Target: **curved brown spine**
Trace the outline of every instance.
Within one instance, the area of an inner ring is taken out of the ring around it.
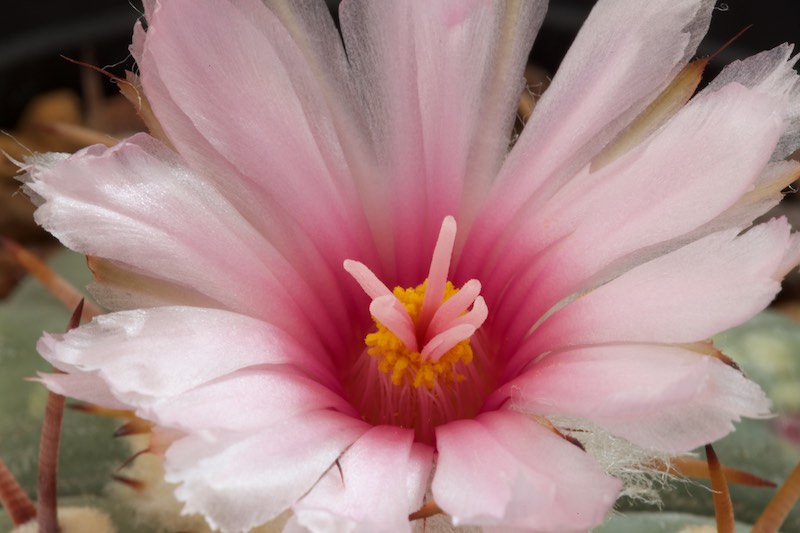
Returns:
[[[26,523],[36,517],[37,513],[35,506],[13,475],[8,469],[5,463],[0,458],[0,502],[9,515],[12,522],[15,526]]]

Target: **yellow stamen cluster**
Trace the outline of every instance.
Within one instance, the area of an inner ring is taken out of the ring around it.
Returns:
[[[460,363],[466,365],[472,363],[473,355],[469,338],[460,342],[442,356],[439,360],[434,362],[425,357],[418,351],[411,351],[385,326],[373,317],[378,330],[366,336],[365,341],[370,355],[379,358],[378,369],[385,374],[391,373],[391,380],[396,386],[407,382],[417,389],[424,384],[429,390],[434,388],[439,381],[443,384],[463,381],[466,377],[456,371],[456,365]],[[427,279],[423,284],[410,288],[394,287],[393,295],[403,304],[416,325],[420,313],[427,283]],[[446,284],[443,302],[458,292],[449,280]]]

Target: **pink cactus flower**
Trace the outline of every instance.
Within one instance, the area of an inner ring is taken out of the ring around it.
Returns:
[[[94,146],[73,155],[38,155],[26,163],[26,191],[39,206],[36,220],[69,247],[92,257],[95,296],[112,312],[64,335],[44,334],[37,348],[63,374],[41,376],[48,388],[92,403],[130,409],[172,436],[164,454],[166,476],[187,513],[200,513],[222,531],[245,531],[291,510],[286,531],[409,531],[421,522],[409,519],[439,511],[453,524],[480,526],[493,531],[577,531],[598,525],[627,484],[603,450],[640,458],[682,453],[726,435],[740,418],[767,415],[770,402],[706,340],[752,317],[773,299],[783,276],[800,261],[800,242],[783,218],[752,226],[752,221],[780,200],[782,188],[800,173],[800,163],[782,161],[800,142],[800,91],[788,44],[736,63],[691,99],[699,63],[688,64],[709,24],[713,0],[600,0],[511,150],[509,142],[527,56],[546,9],[544,1],[344,0],[339,34],[321,2],[148,0],[145,25],[136,26],[132,46],[144,105],[153,108],[152,135],[138,134],[110,148]]]

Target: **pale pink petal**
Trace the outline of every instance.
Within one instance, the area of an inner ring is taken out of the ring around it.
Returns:
[[[511,398],[511,406],[529,413],[549,416],[558,415],[587,419],[639,446],[668,453],[681,453],[723,437],[734,429],[733,423],[744,417],[761,417],[769,414],[769,401],[759,387],[740,372],[714,358],[672,346],[627,344],[584,348],[553,354],[531,365],[526,372],[494,393],[487,405],[499,405]]]
[[[372,533],[389,533],[411,531],[408,515],[420,507],[432,464],[433,448],[425,446],[425,453],[413,453],[413,431],[390,426],[377,426],[372,428],[343,453],[339,461],[340,470],[336,468],[330,469],[315,486],[308,495],[293,506],[294,516],[291,521],[312,531],[342,531]]]
[[[704,91],[711,92],[719,89],[730,83],[738,83],[768,95],[781,94],[785,96],[788,108],[785,114],[786,128],[773,157],[777,160],[783,159],[800,147],[800,78],[793,66],[798,62],[798,56],[791,57],[793,45],[783,44],[770,50],[762,52],[744,60],[734,62],[726,66]]]
[[[647,143],[659,146],[658,136],[671,137],[675,144],[660,157],[651,150],[639,150],[648,162],[648,166],[633,165],[625,171],[627,182],[612,180],[607,184],[606,173],[584,171],[557,195],[549,200],[543,211],[537,211],[528,205],[529,219],[506,229],[508,244],[494,248],[489,265],[498,264],[498,270],[492,274],[495,279],[506,280],[508,272],[518,270],[549,246],[568,235],[571,246],[579,246],[582,258],[593,258],[597,251],[607,250],[613,253],[617,242],[624,242],[615,231],[609,245],[598,246],[598,235],[584,242],[571,236],[576,227],[565,219],[584,220],[586,227],[603,226],[608,220],[618,230],[630,229],[644,236],[658,235],[678,229],[683,221],[697,226],[682,237],[675,236],[659,248],[645,249],[653,244],[652,239],[634,244],[651,257],[712,232],[734,227],[746,228],[753,219],[778,201],[784,180],[778,179],[776,188],[767,184],[769,176],[783,177],[777,162],[762,172],[764,164],[751,158],[741,170],[736,165],[744,153],[757,159],[770,150],[774,151],[773,130],[778,129],[778,153],[800,143],[800,136],[794,130],[800,126],[798,97],[800,82],[787,58],[791,48],[783,46],[731,66],[708,88],[692,100],[684,111]],[[708,192],[693,191],[694,197],[682,197],[676,204],[686,211],[653,209],[649,199],[657,195],[659,206],[669,206],[663,202],[676,192],[689,190],[688,182],[705,187]],[[642,222],[619,220],[639,206],[665,217],[646,231]],[[726,160],[732,163],[728,169],[708,180],[696,180],[702,166]],[[707,113],[718,113],[734,120],[718,122],[716,129],[686,123]],[[763,128],[769,142],[752,145],[753,139],[766,140],[753,134],[754,123],[748,121],[757,114],[761,115],[757,128]],[[617,260],[616,272],[621,272],[640,261],[643,253]],[[696,155],[680,137],[699,130],[706,132],[690,141],[696,148]],[[723,108],[749,106],[754,103],[761,111],[734,113]],[[756,168],[760,177],[753,181],[758,189],[747,192],[747,179],[753,179]],[[741,90],[739,83],[751,90],[739,103],[734,102]],[[692,161],[695,168],[677,171],[679,161]],[[723,134],[730,135],[725,142],[710,144],[708,139]],[[477,255],[471,258],[485,263],[486,250],[476,250]],[[491,221],[506,208],[487,212]],[[607,206],[609,211],[593,216],[598,206]],[[496,287],[484,286],[484,294],[496,291]],[[727,187],[712,190],[722,179]],[[777,107],[762,114],[769,102]],[[572,264],[573,259],[564,258],[560,265]],[[662,170],[675,173],[668,177]],[[592,255],[584,252],[592,248]]]
[[[418,442],[414,442],[411,449],[409,461],[409,467],[407,470],[407,487],[408,501],[412,503],[416,502],[418,507],[421,507],[425,496],[429,489],[430,483],[431,470],[433,465],[432,449],[429,445]],[[416,512],[417,508],[412,509]]]
[[[357,418],[326,410],[316,410],[278,422],[256,433],[209,435],[190,435],[174,443],[167,451],[165,457],[166,481],[180,484],[175,491],[176,498],[185,503],[184,513],[202,513],[210,525],[225,532],[236,532],[249,529],[272,519],[292,505],[311,489],[328,470],[336,470],[336,459],[370,427]]]
[[[211,308],[223,307],[221,303],[191,287],[160,278],[155,274],[147,274],[132,270],[132,267],[123,263],[95,256],[87,256],[87,265],[92,274],[92,280],[87,286],[87,291],[108,310],[125,310],[176,305]]]
[[[483,294],[498,323],[510,326],[506,337],[517,340],[552,306],[573,293],[593,288],[621,262],[630,267],[674,249],[676,240],[709,222],[737,202],[759,178],[782,131],[781,113],[783,106],[778,96],[773,99],[734,84],[690,103],[649,141],[596,172],[585,169],[542,209],[533,214],[507,246],[495,249],[499,262],[494,270],[483,278]],[[490,297],[505,289],[502,305]]]
[[[783,192],[795,181],[800,178],[800,162],[789,160],[787,161],[772,161],[764,168],[752,189],[747,192],[732,206],[710,221],[695,230],[672,242],[676,244],[675,248],[716,232],[725,231],[732,228],[743,230],[751,226],[753,221],[779,203],[784,196]],[[620,273],[631,266],[623,264],[618,265]],[[610,274],[609,279],[613,278],[615,274]]]
[[[50,390],[56,393],[78,399],[92,404],[114,409],[127,410],[131,409],[131,405],[120,401],[114,394],[98,371],[90,372],[73,371],[72,367],[59,365],[70,370],[70,373],[58,373],[50,374],[40,373],[36,381],[40,382]]]
[[[346,62],[341,42],[323,6],[306,3],[299,7],[275,2],[274,12],[260,0],[225,0],[223,10],[216,4],[177,0],[157,4],[135,46],[144,89],[171,142],[192,167],[212,180],[297,267],[314,269],[317,276],[339,274],[330,267],[341,265],[345,248],[365,259],[374,258],[372,241],[352,170],[364,162],[363,149],[348,154],[343,146],[358,147],[358,120],[344,83]],[[313,251],[321,257],[308,266],[308,257]],[[308,40],[302,28],[313,30],[314,40]]]
[[[164,396],[146,404],[136,412],[142,416],[155,422],[160,426],[178,429],[186,433],[221,432],[258,432],[281,421],[304,416],[309,412],[317,410],[332,410],[358,418],[358,413],[343,397],[294,367],[287,365],[262,365],[237,371],[174,396]]]
[[[800,250],[790,237],[790,227],[784,218],[754,227],[737,239],[738,229],[714,234],[631,270],[616,279],[581,297],[553,315],[534,333],[524,349],[541,353],[565,346],[616,342],[689,343],[705,339],[747,320],[766,307],[780,289],[780,280],[785,272],[784,259],[788,256],[794,260]]]
[[[761,181],[765,164],[783,127],[779,118],[787,109],[784,95],[778,90],[766,95],[759,90],[746,90],[734,83],[715,93],[707,92],[696,98],[647,142],[635,149],[613,168],[592,172],[587,166],[541,210],[528,212],[528,217],[516,226],[506,228],[507,236],[495,246],[487,265],[486,250],[475,249],[467,264],[492,269],[491,276],[505,281],[509,272],[519,271],[559,240],[567,240],[569,246],[582,246],[581,254],[591,260],[596,253],[619,255],[618,245],[633,250],[653,245],[657,240],[694,239],[710,232],[732,227],[747,227],[752,221],[751,215],[757,214],[777,198],[781,187],[763,199],[746,197],[749,188]],[[610,238],[609,246],[597,246],[599,237],[595,234],[590,244],[571,235],[578,230],[612,228],[641,235],[639,242],[628,242],[615,236]],[[638,231],[644,221],[626,222],[626,217],[651,213],[651,227],[644,231]],[[752,128],[756,128],[764,137],[752,137]],[[485,284],[484,293],[499,290]],[[719,180],[724,180],[726,187],[718,190]],[[583,253],[591,246],[592,254]],[[646,250],[652,254],[660,250]],[[724,210],[734,208],[730,214]]]
[[[175,154],[151,137],[139,134],[109,149],[94,146],[56,163],[34,160],[27,168],[26,189],[40,205],[35,214],[36,220],[69,247],[84,254],[110,259],[132,271],[187,288],[229,309],[256,317],[268,317],[301,339],[327,337],[333,342],[342,334],[334,321],[345,319],[341,298],[320,298],[319,293],[308,285],[318,278],[304,276],[291,264],[209,183],[185,167]]]
[[[800,232],[795,232],[790,235],[789,241],[786,247],[787,253],[785,254],[781,263],[776,270],[775,277],[779,279],[783,279],[787,275],[800,264]]]
[[[475,226],[480,233],[477,249],[485,249],[509,227],[518,224],[514,219],[536,211],[567,181],[584,166],[666,87],[691,57],[708,26],[714,1],[708,0],[669,0],[642,2],[638,0],[621,0],[597,3],[561,64],[551,84],[540,100],[503,168]]]
[[[653,257],[668,253],[715,233],[732,230],[743,231],[751,226],[754,220],[779,203],[783,196],[783,192],[795,181],[800,178],[800,163],[793,161],[772,161],[765,167],[751,189],[742,196],[730,207],[712,219],[690,232],[660,245],[627,255],[593,277],[586,285],[591,287],[613,279]],[[784,265],[776,271],[774,278],[779,279],[786,275],[790,269],[795,267],[797,263],[790,252],[784,258]],[[549,311],[554,311],[571,301],[568,297]],[[789,251],[796,248],[791,244],[786,247]]]
[[[460,210],[475,211],[507,151],[507,141],[523,84],[522,73],[535,33],[543,18],[546,3],[538,0],[521,2],[443,1],[408,2],[361,0],[345,0],[340,9],[342,33],[367,125],[379,162],[376,178],[384,189],[382,218],[390,220],[398,272],[397,285],[414,285],[425,276],[440,222],[446,215],[459,214]]]
[[[454,524],[533,528],[537,531],[575,531],[589,528],[600,523],[616,499],[622,482],[608,476],[591,457],[571,443],[522,414],[505,409],[479,415],[475,420],[460,420],[437,427],[436,433],[439,455],[432,485],[433,498],[443,510],[451,515]]]
[[[98,372],[120,401],[140,407],[160,399],[179,395],[197,386],[248,366],[270,364],[292,364],[324,383],[334,383],[331,369],[325,367],[321,357],[305,348],[285,332],[271,325],[251,318],[220,310],[174,307],[120,312],[96,317],[92,322],[64,334],[43,336],[37,346],[40,354],[58,368],[71,371]],[[86,395],[94,393],[74,388],[68,391],[71,396],[92,401]]]

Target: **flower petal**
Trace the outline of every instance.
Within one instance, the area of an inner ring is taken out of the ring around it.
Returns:
[[[433,449],[425,445],[423,453],[413,447],[413,431],[390,426],[377,426],[372,428],[343,453],[339,461],[340,471],[336,468],[329,470],[308,494],[293,507],[295,515],[291,520],[296,531],[306,531],[300,525],[311,531],[335,531],[388,533],[411,531],[408,515],[420,507],[432,464]],[[286,533],[293,531],[291,526]]]
[[[412,285],[424,278],[442,218],[476,209],[505,155],[508,137],[523,84],[522,73],[534,36],[544,16],[545,1],[448,2],[440,0],[413,2],[350,0],[341,5],[341,20],[343,37],[371,137],[377,152],[380,182],[385,189],[383,216],[391,220],[399,285]]]
[[[710,0],[653,1],[644,3],[634,0],[598,2],[584,24],[547,90],[537,104],[524,130],[504,165],[476,224],[482,235],[478,248],[483,248],[502,235],[516,217],[538,210],[567,181],[584,166],[652,101],[690,59],[708,26],[714,2]]]
[[[582,259],[562,257],[558,269],[583,265],[603,252],[614,254],[618,264],[612,271],[602,273],[606,280],[640,262],[713,232],[733,227],[746,228],[754,218],[780,199],[780,188],[795,175],[791,169],[778,169],[775,162],[762,173],[767,152],[780,151],[800,143],[800,136],[795,131],[800,121],[799,97],[800,82],[788,59],[790,47],[783,46],[731,66],[646,143],[630,153],[646,164],[621,165],[611,173],[592,172],[586,167],[539,211],[528,205],[518,224],[505,227],[505,240],[493,238],[487,227],[481,229],[480,242],[498,241],[490,255],[477,244],[466,255],[465,268],[475,261],[489,268],[499,265],[492,279],[508,280],[509,274],[535,262],[535,257],[560,239],[565,239]],[[572,234],[585,222],[585,228],[615,227],[609,246],[597,244],[604,241],[596,235],[584,242]],[[628,244],[628,250],[646,249],[621,260],[615,247],[624,243],[625,230],[630,230],[646,240]],[[625,221],[625,213],[652,214],[653,225],[645,229],[643,220]],[[545,308],[533,312],[537,317],[554,303],[540,296],[529,300],[542,303]],[[509,207],[486,212],[490,225]],[[649,249],[658,235],[669,239],[660,246]],[[716,173],[725,161],[731,164],[724,172]],[[682,161],[693,162],[688,168],[677,168]],[[485,287],[484,295],[496,291],[498,287]],[[725,139],[720,144],[708,142],[715,138]],[[715,185],[723,180],[727,187],[720,189]],[[704,161],[712,166],[703,174]],[[547,287],[555,290],[555,284],[548,280]],[[746,192],[753,183],[758,189]],[[762,133],[753,135],[754,127]],[[685,198],[679,194],[691,191]]]
[[[181,484],[175,491],[177,498],[186,503],[184,513],[202,513],[212,528],[218,528],[225,532],[243,531],[262,524],[275,517],[295,503],[329,470],[336,470],[335,460],[370,427],[360,420],[330,410],[317,410],[276,423],[255,434],[248,433],[237,438],[191,435],[175,442],[167,451],[165,457],[166,481]]]
[[[669,453],[681,453],[721,438],[734,429],[733,422],[743,417],[761,417],[769,414],[769,402],[760,387],[743,376],[741,372],[714,358],[672,346],[628,344],[583,348],[553,354],[532,364],[529,370],[494,393],[487,405],[499,405],[511,398],[512,407],[532,414],[569,416],[587,419],[641,447]]]
[[[589,289],[628,268],[679,247],[683,239],[714,219],[737,202],[758,180],[782,131],[782,97],[769,98],[735,83],[691,102],[647,142],[596,172],[591,172],[586,168],[540,211],[534,212],[508,244],[519,248],[511,253],[507,247],[496,248],[493,253],[499,258],[506,252],[496,270],[485,276],[483,293],[490,308],[497,310],[495,321],[511,326],[508,338],[519,339],[551,307],[571,294]],[[489,297],[521,271],[525,273],[509,285],[502,306]]]
[[[87,256],[87,264],[92,274],[92,281],[87,287],[93,297],[109,310],[120,310],[177,305],[212,308],[221,306],[222,304],[190,287],[179,285],[175,282],[166,280],[150,275],[132,271],[131,267],[115,261],[94,256]]]
[[[182,289],[172,293],[196,295],[190,303],[206,303],[257,317],[268,317],[304,341],[324,337],[333,343],[341,334],[331,313],[343,320],[341,298],[323,298],[308,285],[318,278],[303,276],[207,181],[189,170],[175,154],[151,137],[140,133],[108,150],[96,145],[58,162],[36,160],[27,168],[26,189],[40,206],[35,215],[37,221],[69,247],[82,253],[112,260],[117,268],[133,272],[149,294],[153,292],[146,278],[165,281]],[[130,284],[123,284],[123,288],[134,289]]]
[[[704,91],[713,92],[730,83],[737,83],[767,94],[784,94],[788,108],[785,114],[786,128],[773,156],[777,160],[786,158],[800,146],[800,78],[793,65],[797,64],[798,56],[791,57],[793,45],[783,44],[769,50],[765,51],[743,60],[736,61],[726,66],[723,70],[708,86]]]
[[[299,270],[329,275],[338,275],[344,249],[365,261],[374,257],[369,230],[352,170],[366,160],[362,149],[350,155],[343,146],[356,150],[359,129],[353,102],[347,100],[347,87],[342,85],[347,65],[340,39],[322,3],[262,2],[258,0],[229,0],[222,5],[179,0],[158,3],[148,18],[148,31],[139,30],[135,50],[145,92],[172,143],[194,170],[212,180]],[[325,259],[310,263],[313,252]],[[316,39],[308,39],[304,31],[311,31]]]
[[[172,397],[161,397],[139,409],[140,416],[147,418],[162,426],[180,430],[184,433],[227,432],[244,434],[258,432],[279,422],[304,416],[308,412],[316,410],[328,410],[340,412],[358,419],[358,413],[342,396],[304,374],[301,370],[287,365],[262,365],[237,371]]]
[[[738,238],[736,229],[712,235],[633,269],[612,281],[579,298],[551,316],[532,335],[524,350],[530,349],[537,354],[567,346],[614,342],[689,343],[705,339],[747,320],[766,307],[780,289],[780,279],[785,271],[785,259],[797,264],[800,249],[790,236],[790,227],[784,218],[754,227]]]
[[[763,215],[780,202],[784,195],[783,192],[795,181],[800,178],[800,162],[791,160],[770,162],[761,173],[753,188],[740,198],[733,206],[691,233],[680,239],[684,242],[690,242],[706,235],[732,228],[744,229],[750,226],[759,216]]]
[[[220,310],[175,307],[121,312],[96,317],[92,322],[62,335],[44,335],[37,345],[40,354],[58,368],[68,371],[97,372],[110,387],[116,398],[129,405],[141,407],[158,400],[179,395],[197,386],[249,366],[269,364],[285,364],[294,365],[323,382],[333,383],[330,370],[326,370],[317,356],[300,345],[286,333],[273,326],[251,318]],[[67,391],[70,396],[91,401],[90,391],[72,387]]]
[[[436,433],[439,456],[432,486],[434,499],[443,510],[451,515],[455,525],[478,525],[526,528],[538,531],[572,531],[586,529],[599,524],[616,499],[621,482],[606,475],[595,461],[577,447],[524,415],[505,409],[479,415],[475,420],[460,420],[438,427]]]
[[[40,373],[37,380],[46,386],[49,390],[62,395],[80,399],[80,400],[111,409],[129,410],[132,406],[119,400],[110,389],[107,382],[95,371],[91,372],[57,373],[49,374]]]

